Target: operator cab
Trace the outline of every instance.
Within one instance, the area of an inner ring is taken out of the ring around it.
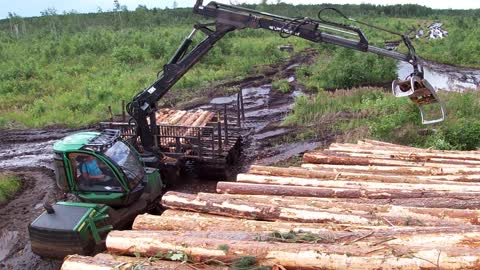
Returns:
[[[144,190],[146,179],[144,165],[135,149],[126,142],[120,138],[120,131],[107,129],[102,132],[82,132],[65,137],[54,145],[55,170],[57,183],[60,188],[74,194],[82,201],[107,204],[111,206],[123,206],[131,204],[139,198]]]

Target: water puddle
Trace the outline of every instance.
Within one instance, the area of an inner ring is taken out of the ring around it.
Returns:
[[[279,136],[287,134],[290,130],[290,129],[283,128],[280,128],[276,129],[268,131],[261,133],[255,134],[253,137],[257,140],[261,140],[268,139]]]
[[[0,145],[0,168],[5,169],[11,168],[28,167],[45,167],[53,169],[52,162],[52,153],[53,145],[56,140],[49,140],[45,142],[16,143],[6,145]]]
[[[219,104],[217,105],[224,104],[230,104],[237,101],[237,95],[231,95],[233,96],[223,97],[219,97],[215,98],[210,101],[211,104]]]
[[[458,92],[462,92],[468,89],[480,90],[480,70],[476,71],[475,70],[467,71],[461,71],[452,67],[450,68],[445,67],[441,66],[435,67],[428,67],[424,66],[424,76],[435,89],[440,90],[453,91]],[[403,79],[412,73],[413,70],[411,65],[405,62],[399,62],[397,71],[399,78]]]

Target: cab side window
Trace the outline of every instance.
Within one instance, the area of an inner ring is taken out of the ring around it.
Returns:
[[[72,168],[71,168],[76,188],[81,191],[104,192],[122,192],[123,190],[120,184],[111,170],[104,162],[92,155],[81,153],[70,153],[68,156]]]

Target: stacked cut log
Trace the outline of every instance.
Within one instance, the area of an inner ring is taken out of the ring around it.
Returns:
[[[480,269],[480,165],[480,152],[441,151],[408,147],[365,139],[355,144],[332,144],[328,150],[305,153],[302,167],[283,168],[264,166],[252,166],[247,172],[237,175],[236,182],[218,182],[217,193],[186,194],[172,191],[165,194],[161,202],[166,209],[161,215],[144,214],[137,217],[130,231],[112,231],[105,240],[108,252],[115,255],[98,255],[92,258],[75,256],[68,258],[64,264],[66,270],[73,269],[79,265],[109,266],[115,264],[140,264],[147,269],[172,269],[176,262],[165,262],[164,268],[156,268],[164,262],[146,263],[145,258],[157,257],[161,254],[182,254],[190,262],[181,264],[192,269],[229,269],[245,258],[253,259],[255,264],[276,269]],[[160,255],[162,260],[173,257]]]
[[[211,122],[215,115],[214,112],[199,110],[195,111],[191,111],[168,109],[160,109],[156,114],[156,118],[157,124],[161,125],[176,126],[181,126],[186,128],[182,131],[181,129],[178,136],[183,137],[191,135],[193,129],[189,127],[204,127]],[[164,146],[173,145],[174,148],[176,143],[176,138],[166,137],[162,137],[159,142]],[[185,139],[181,138],[179,142],[183,144],[186,143]],[[159,134],[165,136],[170,136],[175,134]],[[164,130],[160,130],[161,133]],[[173,151],[173,147],[171,150]]]
[[[212,120],[216,113],[213,112],[198,110],[194,112],[181,110],[166,109],[162,109],[157,112],[156,117],[157,124],[184,126],[201,127],[205,126]]]

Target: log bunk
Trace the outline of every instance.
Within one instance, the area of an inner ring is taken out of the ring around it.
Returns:
[[[208,111],[200,109],[189,111],[185,110],[161,109],[156,113],[157,130],[155,136],[155,144],[168,157],[182,160],[182,162],[191,161],[195,161],[200,169],[203,171],[209,172],[218,170],[219,174],[229,166],[236,163],[240,155],[241,147],[241,134],[242,130],[239,121],[233,121],[231,113],[226,108],[217,112]],[[100,122],[100,128],[113,128],[121,130],[122,137],[134,145],[137,145],[136,128],[134,123],[109,121],[111,122]]]
[[[100,254],[94,257],[73,256],[67,257],[61,269],[125,269],[140,264],[146,269],[265,269],[254,267],[264,266],[268,269],[355,269],[361,270],[388,269],[404,270],[417,269],[480,269],[480,167],[480,151],[463,152],[420,149],[364,139],[356,144],[332,144],[327,150],[305,153],[302,167],[283,168],[262,166],[252,166],[247,172],[238,175],[236,182],[218,182],[217,193],[188,194],[168,191],[163,197],[161,203],[166,210],[160,215],[143,214],[137,217],[130,231],[111,231],[106,239],[107,254]],[[235,265],[247,259],[254,262],[256,266]]]

